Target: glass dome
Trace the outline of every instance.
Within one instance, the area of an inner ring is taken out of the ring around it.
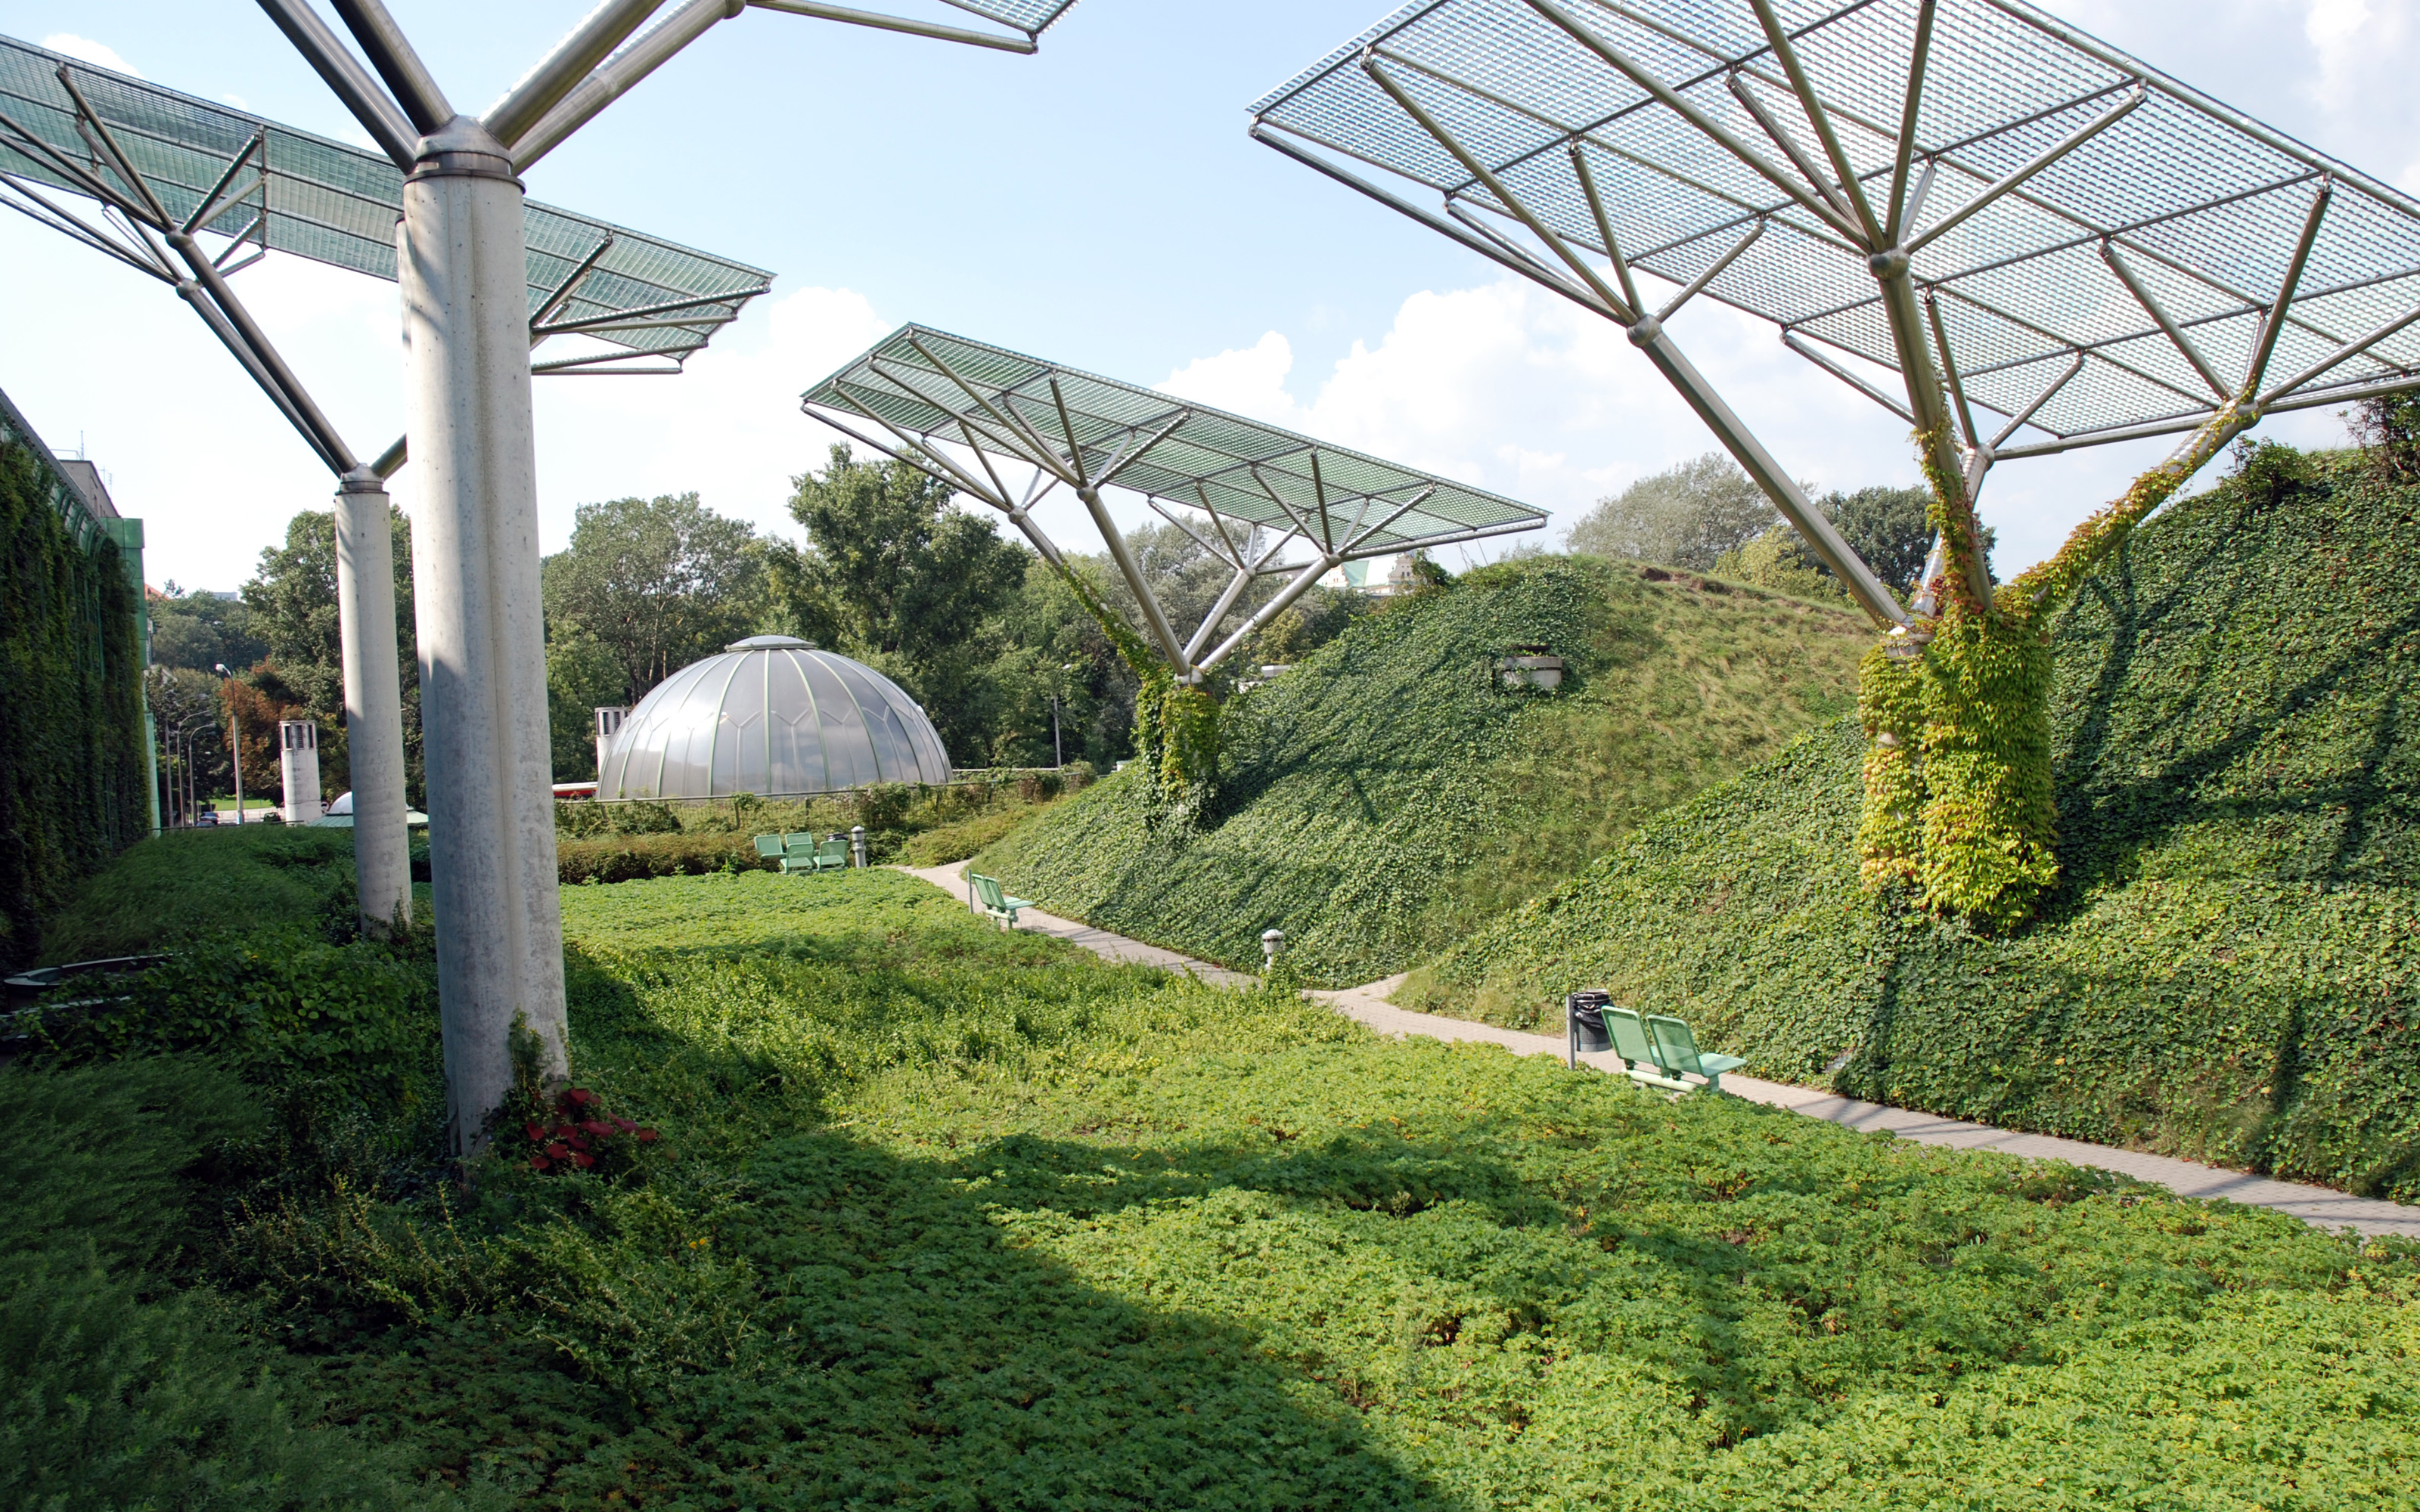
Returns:
[[[947,755],[930,720],[907,692],[873,668],[787,636],[757,636],[733,643],[724,652],[687,666],[653,689],[630,711],[600,765],[598,799],[728,797],[743,792],[774,796],[832,792],[880,782],[947,783],[952,774]]]

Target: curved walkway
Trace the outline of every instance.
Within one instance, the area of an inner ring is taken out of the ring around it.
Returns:
[[[1853,1099],[1816,1089],[1733,1074],[1724,1077],[1724,1088],[1742,1097],[1860,1130],[1884,1130],[1920,1143],[1991,1149],[2030,1159],[2047,1159],[2103,1169],[2162,1186],[2182,1197],[2227,1200],[2289,1213],[2321,1228],[2420,1237],[2420,1208],[2357,1196],[2328,1188],[2279,1180],[2181,1160],[2045,1135],[2024,1134]],[[1308,994],[1382,1033],[1497,1043],[1518,1054],[1564,1056],[1566,1043],[1559,1038],[1401,1009],[1385,1000],[1404,980],[1398,976],[1355,988]],[[1020,910],[1020,927],[1064,939],[1113,960],[1156,965],[1221,985],[1248,985],[1254,978],[1039,910]],[[958,897],[968,897],[961,866],[904,870]],[[1608,1054],[1580,1057],[1602,1070],[1620,1071],[1619,1062]]]

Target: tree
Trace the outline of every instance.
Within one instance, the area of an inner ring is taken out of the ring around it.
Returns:
[[[834,445],[826,471],[795,477],[790,513],[808,532],[813,550],[782,558],[773,571],[788,602],[808,610],[801,621],[819,616],[845,645],[900,658],[912,667],[927,666],[971,640],[983,620],[1002,605],[1023,581],[1031,554],[999,535],[991,521],[949,506],[954,491],[937,479],[897,461],[857,462],[845,445]]]
[[[954,491],[937,479],[896,461],[859,462],[845,444],[833,446],[825,471],[796,476],[789,512],[810,533],[807,550],[776,542],[766,551],[769,594],[776,616],[798,633],[857,655],[898,677],[923,703],[947,748],[964,757],[989,749],[998,732],[997,682],[985,673],[1001,648],[984,635],[986,621],[1009,604],[1026,582],[1031,553],[1000,536],[990,521],[950,506]]]
[[[349,786],[334,512],[306,510],[290,518],[284,546],[263,549],[256,575],[241,590],[244,629],[256,637],[261,655],[244,661],[228,658],[225,664],[269,704],[316,721],[320,731],[319,759],[323,783],[334,793]],[[408,801],[422,804],[424,765],[409,518],[397,510],[393,514],[391,544]],[[245,767],[248,783],[255,778],[256,758],[247,749]]]
[[[1619,495],[1603,500],[1570,531],[1569,545],[1575,553],[1640,559],[1699,571],[1711,571],[1721,553],[1736,550],[1775,523],[1778,513],[1753,482],[1721,453],[1713,452],[1636,482]]]
[[[763,551],[752,526],[707,511],[693,493],[644,500],[633,497],[580,506],[569,548],[543,562],[543,588],[551,641],[575,626],[607,649],[622,672],[614,702],[632,704],[672,672],[752,632],[765,608]]]
[[[251,611],[239,595],[198,591],[185,593],[172,579],[163,592],[146,589],[147,606],[152,624],[151,649],[154,665],[208,671],[220,663],[246,669],[268,656],[268,645],[255,633]]]

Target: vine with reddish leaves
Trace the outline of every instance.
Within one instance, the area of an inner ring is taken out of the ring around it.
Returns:
[[[528,1167],[536,1171],[575,1168],[608,1176],[621,1173],[636,1162],[634,1146],[659,1142],[659,1131],[605,1112],[593,1090],[569,1086],[540,1104],[536,1115],[521,1120],[530,1150]]]

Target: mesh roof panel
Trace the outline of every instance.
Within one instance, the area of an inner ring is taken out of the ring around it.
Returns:
[[[1030,461],[1036,437],[1063,456],[1072,439],[1085,476],[1096,478],[1115,467],[1112,486],[1281,532],[1300,530],[1313,545],[1338,548],[1359,537],[1359,555],[1402,548],[1471,531],[1544,523],[1545,513],[1501,497],[1195,403],[911,324],[898,331],[804,394],[804,405],[855,421],[869,413],[926,442],[947,442]]]
[[[2217,103],[2016,0],[1943,0],[1937,7],[1912,152],[1911,193],[1933,170],[1902,240],[1920,236],[1980,197],[1990,186],[2143,91],[2141,101],[2077,147],[1916,251],[1915,282],[1936,296],[1955,365],[1974,404],[2013,416],[2080,355],[2084,364],[2031,422],[2062,440],[2208,412],[2212,390],[2101,255],[2111,245],[2230,388],[2242,381],[2267,306],[2276,300],[2320,184],[2335,189],[2266,374],[2273,385],[2412,309],[2420,292],[2420,204]],[[1440,191],[1457,220],[1508,233],[1506,208],[1363,70],[1364,52],[1553,232],[1578,247],[1606,251],[1569,155],[1577,143],[1596,182],[1616,240],[1636,266],[1675,284],[1691,281],[1760,221],[1767,232],[1707,285],[1711,296],[1895,373],[1897,357],[1863,250],[1526,0],[1419,0],[1388,17],[1251,107],[1260,125]],[[1545,0],[1774,163],[1828,162],[1747,0]],[[1885,217],[1920,8],[1917,0],[1777,0],[1776,8],[1868,200]],[[2420,323],[2347,360],[2298,396],[2405,378],[2420,370]],[[1783,139],[1770,133],[1740,94],[1761,105]]]
[[[15,39],[0,38],[0,110],[35,137],[86,165],[98,155],[81,135],[72,100],[55,75],[62,64],[171,215],[181,219],[195,210],[240,152],[258,141],[252,163],[266,171],[259,189],[220,215],[209,229],[264,241],[271,248],[391,281],[396,278],[395,225],[400,213],[402,174],[384,156],[278,126],[256,116],[70,59]],[[680,359],[695,351],[751,298],[767,290],[771,273],[531,201],[526,204],[527,276],[533,315],[610,235],[613,244],[551,321],[585,321],[702,297],[729,297],[659,318],[693,320],[651,330],[595,332],[597,339],[632,350]],[[64,175],[0,142],[0,172],[74,193]]]

